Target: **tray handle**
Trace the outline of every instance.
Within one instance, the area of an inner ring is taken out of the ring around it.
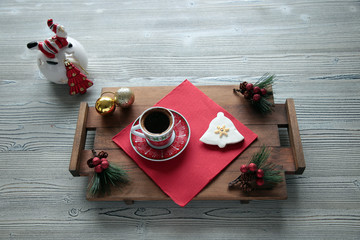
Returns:
[[[86,136],[87,133],[86,126],[87,117],[89,108],[87,102],[81,102],[78,117],[76,129],[74,139],[71,157],[70,161],[69,168],[70,173],[74,176],[80,176],[79,171],[80,161],[80,157],[81,153],[85,146]]]
[[[294,101],[292,98],[288,98],[285,103],[287,112],[288,124],[289,137],[290,143],[292,150],[295,163],[295,174],[302,174],[304,171],[306,166],[305,164],[305,160],[301,141],[296,113]]]

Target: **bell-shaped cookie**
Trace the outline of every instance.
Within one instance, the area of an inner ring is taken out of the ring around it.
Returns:
[[[206,144],[213,145],[217,145],[221,148],[224,148],[227,144],[231,144],[241,142],[244,138],[239,132],[236,128],[232,121],[229,118],[225,117],[223,112],[218,112],[216,117],[210,122],[209,127],[207,130],[200,139],[200,141]]]

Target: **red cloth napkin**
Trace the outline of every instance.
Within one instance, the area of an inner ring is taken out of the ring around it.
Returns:
[[[131,124],[113,137],[113,141],[128,154],[147,175],[176,203],[181,206],[184,206],[194,197],[220,172],[242,152],[257,138],[256,134],[246,127],[187,80],[186,80],[178,86],[155,105],[165,107],[176,111],[182,114],[187,120],[190,126],[191,132],[191,137],[188,146],[180,155],[173,159],[163,162],[156,162],[147,160],[138,155],[133,149],[130,143],[129,136]],[[208,128],[210,121],[216,117],[218,112],[223,112],[234,124],[240,133],[244,136],[244,140],[240,143],[227,145],[225,148],[221,149],[216,146],[210,146],[198,141]]]

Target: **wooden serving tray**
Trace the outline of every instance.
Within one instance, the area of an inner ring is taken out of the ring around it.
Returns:
[[[258,139],[252,144],[197,195],[193,200],[240,200],[244,202],[251,200],[281,200],[287,198],[286,181],[278,184],[272,189],[259,189],[250,193],[245,193],[237,189],[228,189],[228,183],[240,175],[239,167],[243,164],[247,164],[253,154],[259,150],[262,145],[273,147],[269,160],[283,166],[284,174],[302,174],[305,169],[305,163],[293,99],[287,99],[285,104],[275,104],[275,111],[271,114],[265,116],[255,111],[249,103],[242,96],[233,93],[234,86],[196,86],[204,93],[258,135]],[[94,170],[89,168],[86,163],[88,159],[92,157],[91,149],[84,149],[87,131],[96,131],[93,148],[98,152],[102,150],[108,152],[110,161],[121,166],[127,171],[130,178],[130,184],[121,189],[113,188],[110,195],[99,197],[86,196],[88,200],[103,201],[123,201],[130,203],[135,200],[169,200],[170,198],[137,166],[135,162],[112,141],[112,137],[136,119],[142,112],[156,103],[171,91],[175,87],[165,86],[159,87],[134,87],[135,103],[128,109],[117,108],[112,115],[104,117],[98,114],[93,107],[89,107],[86,102],[82,102],[80,106],[69,169],[73,176],[92,176]],[[279,134],[279,128],[287,129],[289,145],[282,146]],[[102,92],[114,92],[119,88],[103,88]]]

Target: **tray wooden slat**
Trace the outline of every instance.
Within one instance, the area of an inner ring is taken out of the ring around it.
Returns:
[[[238,176],[240,165],[248,162],[250,158],[263,144],[272,147],[272,151],[269,161],[282,165],[285,174],[301,174],[305,168],[305,163],[293,99],[288,99],[285,104],[275,104],[275,110],[272,114],[264,116],[254,110],[243,97],[232,93],[233,86],[198,86],[199,89],[258,135],[258,139],[245,151],[238,157],[193,199],[198,200],[244,200],[287,199],[286,181],[279,184],[272,189],[261,189],[249,194],[236,190],[229,190],[227,184]],[[128,109],[117,108],[113,115],[105,117],[99,116],[93,107],[88,107],[88,103],[81,103],[69,169],[74,176],[92,176],[94,170],[87,167],[86,162],[92,156],[91,149],[84,149],[87,131],[95,130],[94,148],[99,151],[106,150],[109,154],[109,160],[120,165],[128,172],[132,182],[121,189],[113,189],[111,196],[98,197],[94,198],[87,196],[88,200],[105,201],[160,200],[165,200],[169,199],[153,181],[137,166],[135,162],[116,145],[112,142],[111,138],[134,120],[146,109],[152,106],[171,91],[175,87],[138,87],[132,88],[136,97],[134,105]],[[279,128],[288,128],[290,146],[281,146],[279,134]],[[101,91],[115,91],[119,88],[105,88]]]
[[[288,121],[289,136],[290,142],[293,152],[293,156],[295,160],[295,167],[296,171],[294,171],[298,174],[302,174],[304,171],[306,166],[305,165],[305,160],[302,147],[298,124],[296,116],[294,101],[293,99],[287,99],[286,102],[286,106]]]
[[[88,116],[88,104],[84,102],[83,101],[80,105],[79,113],[77,123],[72,152],[70,162],[69,170],[74,176],[78,176],[79,174],[79,164],[80,164],[79,160],[81,152],[84,148],[86,139],[86,135],[87,131],[86,128],[86,124]]]

